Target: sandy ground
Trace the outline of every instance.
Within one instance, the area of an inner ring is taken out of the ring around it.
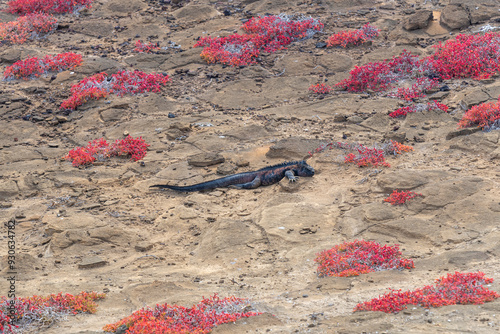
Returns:
[[[427,29],[404,31],[403,21],[421,8],[440,13],[451,1],[287,1],[195,1],[173,5],[162,1],[100,0],[77,17],[63,16],[59,29],[46,39],[15,46],[0,46],[0,60],[3,67],[25,57],[73,51],[84,55],[84,64],[76,70],[26,82],[0,81],[0,221],[16,218],[18,278],[15,292],[20,296],[87,291],[107,292],[96,314],[75,316],[39,333],[101,333],[103,325],[113,323],[144,306],[159,303],[191,305],[214,293],[249,298],[263,315],[220,326],[212,333],[499,333],[500,300],[478,306],[457,305],[428,310],[416,306],[394,315],[377,312],[351,312],[356,304],[384,294],[388,288],[408,290],[431,284],[446,273],[482,271],[496,280],[489,288],[500,292],[500,241],[499,131],[456,134],[457,124],[467,106],[498,99],[500,84],[497,77],[484,81],[460,80],[449,82],[451,91],[432,96],[450,107],[450,113],[428,112],[410,114],[404,119],[393,120],[386,115],[398,107],[398,100],[370,94],[335,93],[322,99],[308,93],[309,86],[327,79],[331,85],[347,77],[353,66],[390,58],[405,49],[420,55],[430,55],[432,45],[460,34],[474,32],[486,25],[498,26],[498,2],[484,0],[464,2],[480,20],[461,30],[450,30],[435,19]],[[201,194],[150,190],[148,186],[159,183],[192,184],[218,177],[217,170],[250,171],[287,160],[301,159],[323,142],[346,141],[372,145],[395,137],[414,147],[414,152],[387,159],[392,167],[362,168],[343,164],[341,150],[323,151],[307,161],[318,171],[313,178],[301,178],[294,188],[286,182],[253,190],[221,189]],[[301,13],[320,18],[325,25],[324,33],[273,54],[263,55],[260,64],[241,68],[207,65],[192,47],[200,36],[227,35],[237,30],[243,19],[268,13]],[[314,254],[355,238],[400,245],[403,254],[416,262],[414,270],[378,272],[351,278],[317,278]],[[69,96],[70,85],[100,70],[111,74],[121,69],[167,72],[173,80],[161,93],[93,101],[73,112],[59,111],[60,102]],[[143,164],[117,158],[81,170],[61,159],[70,149],[102,136],[112,142],[126,134],[141,136],[151,145]],[[315,47],[332,33],[368,22],[381,29],[381,35],[373,43],[348,50]],[[392,206],[382,201],[394,189],[410,189],[424,195],[403,206]],[[134,42],[149,38],[165,47],[170,41],[181,47],[150,54],[132,53]],[[188,157],[205,152],[223,155],[224,166],[193,167],[187,164]],[[2,275],[6,276],[7,241],[0,244]],[[0,279],[0,291],[8,291],[7,281]],[[1,21],[12,20],[14,16],[1,12]],[[6,241],[6,228],[0,236]]]

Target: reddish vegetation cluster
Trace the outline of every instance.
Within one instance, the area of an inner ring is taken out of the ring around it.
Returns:
[[[354,163],[360,167],[364,167],[371,166],[375,167],[378,166],[390,167],[390,164],[385,161],[385,156],[388,154],[401,154],[404,152],[408,152],[413,151],[412,147],[391,140],[390,144],[387,144],[380,148],[373,147],[371,148],[358,144],[356,148],[357,154],[353,153],[349,153],[345,158],[344,163]]]
[[[257,46],[266,52],[273,52],[282,48],[298,40],[312,37],[317,32],[323,30],[323,25],[319,20],[305,17],[296,17],[293,15],[280,14],[256,18],[252,18],[243,25],[242,29],[248,33],[257,37]]]
[[[352,153],[347,154],[345,158],[345,163],[354,163],[360,167],[373,166],[375,167],[378,166],[390,167],[390,164],[385,161],[385,156],[384,151],[375,147],[371,148],[361,145],[357,148],[358,154]]]
[[[318,254],[314,261],[318,263],[318,275],[322,277],[326,276],[349,277],[376,271],[399,269],[410,269],[414,268],[413,260],[402,258],[398,245],[390,246],[386,245],[382,246],[379,243],[361,240],[356,240],[352,242],[347,242],[334,246],[331,250],[326,250]]]
[[[61,107],[62,109],[66,109],[75,110],[78,106],[82,105],[92,99],[97,100],[101,98],[109,95],[109,84],[107,81],[107,74],[104,72],[102,72],[86,78],[85,78],[75,85],[71,86],[71,91],[72,95],[67,99],[62,102]]]
[[[386,91],[390,89],[397,83],[410,80],[416,80],[412,88],[400,90],[395,95],[407,100],[423,96],[423,92],[436,86],[435,80],[424,77],[445,79],[464,78],[484,79],[500,71],[500,50],[498,46],[500,39],[500,32],[481,35],[458,35],[455,40],[449,40],[445,44],[441,43],[435,46],[436,51],[433,55],[420,59],[406,50],[400,55],[382,62],[369,63],[362,66],[356,66],[350,73],[350,77],[342,81],[336,85],[352,92],[360,92],[369,90],[376,91]]]
[[[257,58],[261,52],[274,52],[298,40],[312,37],[317,32],[323,30],[323,24],[316,19],[301,17],[295,19],[293,15],[287,15],[281,14],[257,18],[253,18],[243,24],[241,28],[247,33],[245,34],[234,34],[224,37],[203,37],[193,46],[198,47],[204,47],[200,56],[209,63],[220,63],[233,66],[242,66],[255,63]]]
[[[135,44],[134,52],[145,53],[150,53],[154,50],[156,50],[160,49],[159,43],[147,42],[149,43],[144,43],[140,40],[138,40]]]
[[[179,334],[186,333],[208,333],[216,326],[224,323],[233,322],[239,319],[258,315],[262,313],[247,311],[249,305],[248,300],[239,298],[232,296],[220,299],[216,294],[208,298],[204,298],[197,304],[189,308],[177,305],[170,305],[166,304],[158,305],[153,309],[148,307],[137,311],[131,315],[113,324],[106,325],[103,329],[107,332],[115,332],[124,325],[127,329],[126,334],[161,333],[175,333]]]
[[[424,110],[427,106],[428,105],[422,104],[418,104],[416,105],[412,105],[398,108],[398,109],[390,113],[389,114],[390,117],[394,118],[403,117],[410,113],[416,112]]]
[[[500,44],[500,32],[493,32],[491,33],[471,35],[460,34],[455,39],[446,41],[444,44],[441,42],[433,48],[437,49],[434,54],[427,58],[429,62],[442,79],[473,78],[478,80],[488,78],[496,73],[500,72],[500,49],[498,45]]]
[[[458,124],[459,128],[465,128],[474,126],[478,126],[486,130],[489,130],[495,128],[500,128],[500,101],[494,102],[484,103],[474,106],[467,110],[462,118]]]
[[[382,91],[388,89],[391,79],[394,75],[390,76],[391,67],[386,59],[386,61],[373,63],[371,62],[361,66],[355,66],[354,69],[350,71],[350,75],[348,79],[345,79],[337,84],[335,85],[352,92],[361,92],[369,89],[375,91]],[[410,55],[412,54],[403,50],[403,54],[399,58],[404,58],[412,61],[416,56]],[[410,62],[411,66],[414,62]]]
[[[405,153],[410,152],[414,150],[412,146],[402,144],[396,141],[391,140],[391,143],[383,150],[386,152],[391,153],[395,155]]]
[[[432,69],[427,62],[421,62],[417,55],[413,55],[409,52],[405,50],[399,56],[395,56],[392,60],[386,60],[381,62],[369,63],[362,66],[357,66],[350,72],[350,76],[336,85],[352,92],[361,92],[369,90],[376,91],[385,91],[392,88],[394,84],[405,80],[409,81],[432,73]]]
[[[4,73],[4,80],[19,79],[27,80],[47,73],[48,72],[61,72],[61,71],[73,69],[82,64],[82,56],[74,53],[65,53],[61,54],[57,54],[56,56],[48,55],[42,58],[32,57],[22,60],[16,62],[12,65],[7,67]]]
[[[8,22],[4,23],[0,22],[0,44],[3,42],[8,42],[16,44],[22,44],[28,40],[37,38],[41,35],[47,34],[55,30],[57,26],[57,19],[50,15],[38,13],[33,14],[27,14],[26,16],[20,17],[15,21]]]
[[[342,31],[329,37],[327,41],[327,46],[330,47],[340,46],[345,48],[351,46],[356,46],[372,40],[379,36],[379,30],[368,23],[359,29],[352,31]]]
[[[90,141],[86,147],[78,147],[69,151],[68,155],[64,157],[64,159],[71,160],[74,167],[89,165],[96,161],[104,161],[104,160],[114,156],[130,156],[132,161],[137,161],[143,159],[146,155],[148,144],[141,138],[143,137],[134,138],[129,135],[124,139],[117,140],[112,144],[108,143],[105,139],[102,138]]]
[[[225,37],[219,37],[215,38],[207,37],[201,38],[195,45],[195,47],[204,47],[204,48],[200,56],[209,63],[220,63],[233,66],[243,66],[255,63],[255,59],[260,55],[260,51],[256,46],[254,42],[254,37],[250,35],[233,34]]]
[[[413,101],[417,98],[425,96],[425,92],[436,87],[439,83],[435,78],[444,79],[469,78],[478,79],[484,79],[500,72],[500,50],[497,46],[500,42],[500,32],[481,35],[458,35],[455,39],[433,46],[436,50],[432,56],[421,58],[406,51],[390,60],[357,66],[350,72],[350,76],[336,85],[352,92],[359,92],[371,90],[380,92],[391,90],[395,85],[407,81],[414,83],[409,88],[398,88],[396,92],[387,94],[405,101]],[[497,103],[473,107],[459,123],[459,127],[478,126],[488,129],[492,126],[496,128],[499,119]],[[401,107],[388,115],[394,118],[404,116],[408,113],[426,110],[439,110],[447,111],[449,107],[434,101],[426,104],[419,104]]]
[[[416,79],[414,84],[410,87],[406,88],[398,88],[396,92],[392,94],[389,94],[389,96],[393,96],[402,100],[407,101],[413,101],[417,98],[425,97],[425,92],[431,89],[436,88],[439,84],[436,79],[430,79],[426,77],[421,77]]]
[[[8,12],[15,14],[24,15],[36,13],[55,14],[61,14],[76,11],[83,8],[90,8],[91,6],[92,0],[13,0],[8,2]]]
[[[121,71],[111,76],[110,82],[111,86],[111,92],[112,92],[120,96],[127,94],[132,95],[148,92],[160,92],[161,88],[167,84],[170,80],[167,74],[155,73],[147,74],[141,71]]]
[[[344,161],[346,163],[356,163],[359,167],[374,166],[380,166],[391,167],[385,160],[385,156],[388,154],[400,154],[404,152],[409,152],[414,149],[410,146],[405,145],[391,140],[390,143],[383,145],[379,148],[375,147],[367,147],[358,143],[352,143],[332,142],[316,148],[314,152],[308,152],[309,156],[312,156],[313,154],[322,152],[327,149],[333,150],[334,148],[357,152],[357,154],[353,153],[349,153],[345,156]]]
[[[332,87],[324,83],[318,83],[318,84],[310,86],[309,90],[316,94],[327,94],[331,92],[332,91]]]
[[[59,319],[70,314],[85,313],[95,313],[97,306],[95,301],[105,298],[105,294],[93,292],[83,292],[74,296],[70,294],[52,294],[45,297],[39,296],[35,296],[23,298],[8,299],[4,296],[0,297],[0,332],[6,334],[12,334],[17,333],[14,328],[20,328],[24,330],[35,329],[51,325]]]
[[[122,96],[126,94],[134,95],[139,93],[150,92],[159,92],[162,86],[164,86],[170,81],[169,76],[165,74],[155,73],[147,74],[141,71],[121,71],[108,78],[106,73],[102,72],[83,79],[77,84],[72,86],[71,91],[72,95],[68,99],[63,101],[61,105],[61,109],[67,109],[74,110],[79,106],[93,99],[97,100],[112,93]]]
[[[433,101],[426,104],[416,104],[399,108],[396,110],[390,113],[389,114],[390,117],[394,118],[406,116],[408,113],[428,111],[429,110],[441,110],[445,112],[449,111],[447,106],[436,101]]]
[[[420,194],[410,191],[403,191],[393,190],[393,191],[390,196],[383,200],[386,202],[388,202],[394,205],[400,205],[404,204],[409,200],[414,198],[418,196],[422,196],[424,195]]]
[[[484,284],[490,284],[494,280],[490,278],[486,278],[484,273],[480,272],[474,273],[464,273],[456,272],[453,274],[448,274],[436,280],[435,285],[425,286],[412,291],[391,290],[390,292],[384,295],[366,302],[359,304],[355,307],[354,311],[380,311],[388,313],[395,313],[407,308],[407,305],[418,305],[425,308],[436,307],[459,304],[481,304],[499,298],[499,294],[484,287]]]

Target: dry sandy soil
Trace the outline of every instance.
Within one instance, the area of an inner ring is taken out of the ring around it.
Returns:
[[[153,0],[100,0],[78,16],[63,16],[58,30],[45,39],[14,46],[0,46],[0,63],[4,67],[26,57],[72,51],[84,55],[84,64],[76,70],[25,82],[0,82],[0,217],[3,222],[16,218],[18,278],[17,296],[95,291],[108,293],[95,314],[74,316],[40,333],[101,333],[103,325],[113,323],[144,306],[165,303],[189,306],[214,293],[250,298],[263,315],[220,326],[212,333],[498,333],[500,329],[500,300],[476,307],[460,305],[428,310],[415,306],[397,314],[352,311],[356,304],[384,294],[388,288],[408,290],[427,285],[446,273],[482,271],[496,280],[489,288],[500,292],[500,241],[499,132],[457,132],[457,123],[466,108],[484,101],[496,100],[500,93],[499,77],[483,81],[459,80],[447,83],[452,90],[428,96],[449,106],[451,112],[414,113],[395,121],[386,115],[398,107],[398,100],[370,94],[335,93],[322,99],[308,93],[309,85],[327,80],[331,85],[347,77],[353,66],[389,58],[406,49],[422,56],[432,53],[431,45],[463,33],[476,32],[486,26],[499,27],[499,5],[495,0],[379,1],[368,0],[302,1],[194,1],[176,4]],[[307,156],[307,152],[330,140],[355,142],[370,145],[393,138],[413,146],[415,151],[389,160],[390,168],[360,168],[343,164],[340,150],[324,152],[307,161],[318,171],[313,178],[302,178],[294,188],[286,182],[253,190],[222,189],[200,194],[150,190],[148,186],[159,183],[190,184],[219,177],[218,171],[243,172]],[[268,13],[301,13],[322,19],[325,32],[272,54],[263,55],[259,64],[241,68],[207,65],[193,46],[199,36],[227,35],[239,29],[243,19]],[[403,254],[416,262],[414,270],[378,272],[351,278],[317,278],[314,254],[355,238],[400,245]],[[94,101],[71,113],[59,110],[60,102],[69,96],[69,88],[84,77],[100,71],[114,73],[122,69],[167,72],[173,81],[161,93]],[[71,149],[101,137],[113,141],[127,134],[143,137],[151,146],[143,163],[117,158],[80,170],[61,158]],[[367,21],[381,29],[381,35],[372,43],[347,50],[316,47],[333,32],[363,26]],[[455,31],[435,20],[426,28],[408,31],[403,28],[406,19],[425,8],[437,15],[447,9],[466,12],[468,23]],[[403,206],[392,206],[382,201],[394,189],[410,189],[424,195]],[[180,46],[152,54],[132,53],[136,39],[149,40],[166,45],[170,41]],[[226,163],[204,167],[188,166],[188,157],[203,152],[223,155]],[[2,275],[6,275],[6,241],[1,241]],[[0,279],[0,291],[8,291],[7,281]],[[14,15],[0,13],[2,21],[15,19]]]

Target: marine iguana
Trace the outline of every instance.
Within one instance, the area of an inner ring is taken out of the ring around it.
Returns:
[[[187,192],[208,190],[217,188],[226,187],[241,189],[253,189],[262,186],[266,186],[280,182],[284,177],[288,178],[290,182],[295,182],[299,176],[312,177],[315,172],[313,168],[304,161],[291,161],[263,168],[256,171],[240,173],[209,181],[189,186],[157,185],[153,185],[149,187],[165,188],[180,191],[185,191]]]

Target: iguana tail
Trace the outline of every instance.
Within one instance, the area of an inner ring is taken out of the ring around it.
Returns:
[[[227,176],[222,178],[193,185],[189,186],[160,185],[154,185],[150,186],[150,188],[154,187],[159,188],[163,188],[170,189],[178,191],[183,191],[188,192],[208,190],[218,188],[226,187],[232,185],[236,185],[245,183],[250,182],[255,178],[254,172],[247,172],[249,173],[244,173]]]

